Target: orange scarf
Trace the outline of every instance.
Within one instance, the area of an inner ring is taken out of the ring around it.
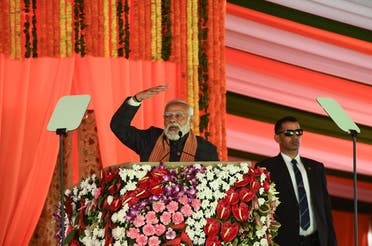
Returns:
[[[165,162],[169,161],[170,155],[170,148],[169,141],[168,139],[164,137],[164,131],[158,138],[156,143],[152,151],[148,161],[151,162],[163,161]],[[195,135],[191,129],[190,128],[189,134],[187,138],[180,158],[180,162],[183,162],[194,161],[197,147],[197,140]]]

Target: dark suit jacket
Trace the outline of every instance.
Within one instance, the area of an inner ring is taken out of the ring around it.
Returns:
[[[124,103],[123,103],[112,117],[110,125],[111,129],[121,142],[137,153],[140,157],[140,161],[148,161],[151,153],[159,136],[163,133],[163,129],[155,127],[151,127],[144,130],[137,129],[136,127],[130,125],[132,120],[139,108],[139,107],[132,106],[127,103],[128,97]],[[219,160],[216,146],[204,139],[196,135],[197,141],[197,149],[195,155],[195,161],[217,161]],[[176,155],[175,148],[182,150],[187,136],[183,136],[181,140],[174,141],[170,141],[170,161],[179,161],[179,156]]]
[[[299,208],[289,173],[281,154],[274,157],[263,161],[256,164],[256,165],[267,168],[270,173],[271,180],[276,184],[276,188],[279,193],[278,197],[281,202],[276,211],[276,219],[281,223],[281,227],[279,228],[278,235],[274,240],[277,244],[284,246],[292,246],[299,245]],[[325,172],[323,164],[314,160],[302,157],[300,158],[305,167],[308,177],[311,195],[318,234],[321,246],[330,246],[337,245],[336,235],[334,229],[328,192],[327,188]]]

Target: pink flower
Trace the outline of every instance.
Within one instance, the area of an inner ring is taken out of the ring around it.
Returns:
[[[172,228],[168,228],[167,232],[166,233],[166,239],[174,239],[176,237],[176,233]]]
[[[151,212],[148,212],[145,216],[147,223],[153,224],[157,224],[158,223],[158,219],[155,212],[153,211],[149,211]]]
[[[191,205],[194,209],[196,211],[198,211],[200,209],[201,205],[201,204],[200,200],[196,199],[193,199]]]
[[[178,203],[174,201],[170,202],[167,206],[167,208],[170,213],[173,213],[178,210]]]
[[[149,246],[159,246],[161,242],[158,237],[154,236],[153,236],[149,238],[148,242]]]
[[[136,238],[136,242],[139,246],[143,246],[147,244],[147,242],[148,238],[144,235],[140,235]]]
[[[142,229],[143,233],[147,236],[150,236],[155,234],[155,230],[154,226],[150,224],[145,224],[147,225],[144,225]]]
[[[178,200],[180,203],[184,205],[188,203],[188,197],[186,195],[182,195],[184,196],[181,196]]]
[[[101,194],[101,188],[96,188],[94,191],[94,198],[97,199],[98,199],[98,198]]]
[[[145,217],[142,215],[137,215],[134,221],[133,222],[136,227],[140,227],[144,225],[145,223]]]
[[[165,231],[166,229],[166,227],[162,224],[158,224],[154,226],[155,230],[155,234],[158,236],[162,235]]]
[[[162,210],[163,212],[165,208],[165,204],[162,202],[157,202],[153,204],[153,210],[158,213],[162,212]]]
[[[132,239],[136,239],[139,235],[139,230],[136,228],[129,228],[131,229],[127,230],[127,233],[126,233],[128,237]]]
[[[191,216],[193,212],[191,206],[189,204],[185,204],[187,205],[184,205],[181,209],[182,214],[187,217]]]
[[[160,220],[164,225],[168,225],[171,221],[171,213],[167,212],[165,212],[160,216]]]
[[[182,213],[181,212],[177,212],[172,215],[172,219],[174,223],[175,224],[179,224],[183,222],[184,221],[184,217]]]

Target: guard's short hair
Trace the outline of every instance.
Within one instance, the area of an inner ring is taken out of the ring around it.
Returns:
[[[287,116],[282,118],[277,121],[274,128],[275,134],[278,134],[281,130],[282,124],[286,122],[300,122],[293,116]]]
[[[181,104],[186,106],[187,108],[188,113],[189,117],[193,116],[194,112],[193,107],[187,103],[187,102],[180,99],[174,99],[170,101],[166,104],[165,109],[169,106],[175,104]]]

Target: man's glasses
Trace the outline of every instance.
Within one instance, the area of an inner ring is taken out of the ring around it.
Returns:
[[[277,134],[281,134],[282,133],[286,136],[290,137],[294,135],[295,133],[297,137],[298,136],[304,135],[303,134],[303,129],[297,129],[295,130],[284,130],[277,133]]]
[[[181,111],[178,111],[174,112],[165,112],[164,114],[164,118],[167,120],[171,119],[173,116],[177,119],[175,120],[180,120],[184,119],[185,115],[185,113]]]

